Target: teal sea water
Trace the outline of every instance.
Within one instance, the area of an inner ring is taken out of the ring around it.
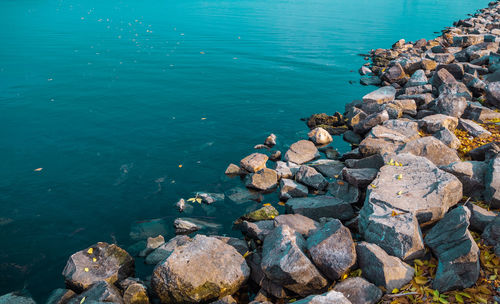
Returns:
[[[271,132],[276,134],[281,148],[304,136],[307,128],[299,119],[317,112],[343,111],[344,104],[371,90],[358,84],[357,69],[365,62],[358,54],[379,47],[388,47],[401,37],[411,40],[434,37],[440,29],[486,5],[489,1],[443,0],[159,0],[84,1],[80,0],[3,0],[0,6],[0,294],[25,288],[39,301],[44,301],[51,289],[64,286],[61,272],[69,255],[98,241],[116,242],[125,248],[135,243],[129,236],[131,224],[160,217],[170,224],[178,215],[174,205],[180,197],[189,198],[193,191],[222,192],[240,182],[226,179],[223,174],[228,162],[238,162]],[[221,234],[231,234],[229,223],[251,206],[236,206],[222,203],[211,207],[195,206],[194,216],[223,226],[213,229]],[[146,276],[150,270],[137,260],[138,275]],[[334,144],[341,152],[349,148],[338,138]],[[265,202],[276,202],[275,196],[269,196]]]

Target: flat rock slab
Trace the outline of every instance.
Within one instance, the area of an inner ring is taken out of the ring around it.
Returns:
[[[285,200],[287,200],[296,197],[307,197],[308,193],[308,188],[304,185],[297,182],[293,180],[284,178],[280,180],[280,199]]]
[[[145,262],[146,264],[155,265],[162,261],[170,255],[176,247],[181,246],[187,243],[191,239],[187,236],[183,235],[179,235],[171,239],[167,242],[157,248],[146,257]]]
[[[265,168],[258,171],[247,176],[246,187],[257,190],[267,192],[274,190],[277,186],[278,180],[278,176],[276,170]]]
[[[285,153],[284,160],[289,161],[296,164],[302,164],[316,159],[320,157],[319,151],[316,147],[313,142],[306,140],[300,140],[290,146],[289,150]]]
[[[400,211],[414,213],[419,221],[420,225],[428,225],[442,218],[449,208],[459,202],[462,197],[462,185],[458,179],[454,176],[437,168],[432,162],[425,158],[408,154],[400,154],[398,155],[387,155],[386,159],[389,164],[381,168],[377,177],[368,188],[366,203],[370,203],[374,204],[381,203]],[[392,163],[400,165],[389,165]]]
[[[353,185],[359,188],[363,188],[367,186],[374,180],[378,173],[378,169],[372,168],[362,168],[358,169],[350,168],[344,168],[342,171],[342,178],[352,185]]]
[[[460,119],[459,122],[459,128],[466,131],[474,137],[476,137],[480,139],[484,139],[487,138],[493,134],[475,122],[471,120],[465,119]]]
[[[314,220],[319,221],[320,218],[327,217],[335,218],[341,220],[348,220],[354,217],[354,212],[352,206],[347,202],[341,199],[329,196],[314,196],[316,197],[296,198],[289,199],[286,205],[286,209],[287,213],[297,214],[301,214]]]
[[[338,292],[333,290],[321,295],[312,295],[300,300],[293,303],[300,304],[351,304],[352,302],[347,299],[341,292]]]
[[[306,164],[309,166],[315,169],[326,177],[330,178],[334,178],[334,177],[339,175],[342,169],[345,167],[343,163],[337,160],[324,159],[320,159],[313,162]]]
[[[370,93],[363,96],[363,101],[367,103],[371,102],[380,103],[378,104],[389,102],[395,99],[396,91],[396,89],[392,86],[386,86],[378,89]]]
[[[324,178],[322,174],[321,174],[313,168],[308,166],[302,165],[297,172],[295,176],[295,180],[309,187],[313,188],[317,190],[322,190],[328,186],[328,181]]]
[[[402,148],[397,153],[410,153],[418,156],[422,156],[428,159],[438,166],[444,166],[449,164],[460,160],[456,151],[450,148],[441,141],[436,138],[432,136],[427,136],[409,142]]]
[[[311,219],[300,214],[286,214],[275,217],[274,222],[274,226],[276,227],[284,225],[290,226],[292,229],[306,237],[310,235],[313,232],[320,227],[319,223]]]
[[[240,163],[241,168],[242,168],[249,172],[256,172],[266,167],[266,163],[268,159],[268,156],[264,154],[260,153],[254,153],[250,155],[241,160]]]
[[[474,197],[479,198],[481,197],[485,187],[485,174],[487,170],[487,163],[483,162],[475,161],[460,161],[458,162],[454,162],[446,166],[442,166],[439,168],[454,175],[460,180],[463,186],[463,194],[470,197]]]
[[[378,302],[383,295],[382,290],[373,284],[361,277],[352,277],[340,282],[336,284],[333,290],[340,292],[350,301],[354,304],[374,304]]]

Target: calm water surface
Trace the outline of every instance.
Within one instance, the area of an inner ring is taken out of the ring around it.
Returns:
[[[437,31],[478,8],[486,6],[489,1],[443,0],[206,0],[106,1],[86,0],[2,0],[0,7],[0,294],[25,288],[39,301],[44,301],[51,289],[64,286],[61,272],[69,255],[98,241],[116,242],[125,248],[135,242],[129,238],[131,225],[139,221],[162,218],[169,223],[178,215],[173,205],[181,197],[189,198],[192,191],[222,192],[239,183],[225,179],[222,173],[229,162],[236,162],[247,154],[271,132],[276,132],[282,149],[307,132],[299,118],[318,112],[343,111],[344,104],[371,90],[356,83],[360,77],[354,72],[364,61],[358,54],[373,48],[388,47],[401,37],[411,40],[434,37]],[[223,225],[217,232],[232,234],[227,225],[247,207],[222,203],[210,208],[196,206],[193,215]],[[138,261],[139,274],[144,277],[151,270]],[[337,138],[335,145],[342,151],[349,148]],[[272,195],[265,201],[276,202]]]

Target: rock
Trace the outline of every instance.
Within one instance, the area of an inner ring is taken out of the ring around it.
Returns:
[[[363,76],[364,75],[370,74],[373,72],[367,67],[363,66],[358,70],[359,74]]]
[[[475,284],[479,276],[480,267],[479,262],[479,250],[468,229],[470,212],[461,206],[459,206],[445,215],[425,236],[425,242],[430,248],[439,261],[436,276],[432,283],[432,288],[444,292],[455,289],[462,289],[467,288]]]
[[[492,134],[484,128],[478,124],[471,120],[461,118],[459,121],[459,129],[465,130],[466,131],[473,136],[478,138],[483,139],[490,137]]]
[[[369,281],[378,286],[382,286],[387,290],[391,291],[396,288],[398,289],[410,282],[414,273],[414,269],[396,257],[390,256],[382,249],[377,245],[365,242],[359,242],[356,247],[356,251],[358,258],[358,264],[362,271],[362,275]]]
[[[489,161],[485,176],[485,190],[484,195],[486,202],[488,202],[492,208],[500,208],[500,155],[497,154],[494,158]]]
[[[275,217],[279,215],[279,213],[273,206],[267,205],[266,205],[257,210],[251,212],[244,215],[237,220],[236,223],[242,222],[244,220],[252,222],[260,221],[265,220],[271,220],[275,218]]]
[[[410,260],[422,257],[425,253],[425,249],[421,231],[415,214],[407,212],[403,212],[375,201],[376,202],[366,202],[361,209],[359,216],[359,230],[365,241],[376,244],[383,249],[389,254],[397,257],[403,260]]]
[[[277,138],[275,134],[271,133],[266,139],[264,143],[267,146],[271,148],[275,146],[276,144],[276,138]]]
[[[467,107],[462,117],[468,119],[469,119],[480,122],[484,122],[487,120],[493,120],[500,119],[500,113],[483,106],[479,103],[474,102],[469,102]]]
[[[351,303],[342,293],[333,291],[333,290],[321,295],[311,295],[301,300],[294,302],[296,304],[333,304],[331,303],[340,304],[351,304]]]
[[[448,94],[441,94],[435,101],[431,109],[437,113],[438,113],[455,117],[461,117],[465,110],[467,106],[467,101],[465,97],[451,94],[447,95]]]
[[[300,214],[286,214],[277,216],[274,220],[274,226],[276,227],[284,225],[288,226],[305,237],[307,237],[319,227],[319,223],[311,219]]]
[[[373,168],[363,168],[359,169],[349,168],[344,168],[342,171],[342,178],[351,184],[359,188],[363,188],[369,185],[375,178],[377,176],[378,170]]]
[[[389,102],[395,99],[396,91],[395,87],[390,86],[386,86],[378,89],[364,96],[363,97],[363,102],[367,103],[372,102],[376,103],[381,104],[388,102]]]
[[[495,81],[497,82],[492,82],[487,85],[486,88],[486,99],[488,103],[498,108],[500,108],[500,81]]]
[[[489,211],[481,207],[470,202],[467,202],[465,206],[469,209],[471,215],[469,220],[470,222],[470,226],[471,230],[482,233],[487,226],[497,217],[497,214],[491,211]]]
[[[183,212],[184,211],[186,207],[186,203],[184,199],[182,197],[176,204],[176,206],[179,212]]]
[[[393,152],[403,147],[405,143],[420,137],[418,130],[418,124],[415,122],[406,122],[398,120],[389,120],[382,125],[374,127],[360,144],[359,149],[364,157],[376,154],[381,154]]]
[[[281,179],[280,184],[280,199],[285,200],[296,197],[307,197],[308,193],[308,188],[305,186],[294,181],[295,180],[287,179]]]
[[[222,236],[212,236],[231,246],[239,253],[243,256],[244,255],[246,254],[249,249],[246,241],[238,238]]]
[[[271,155],[270,156],[270,160],[275,162],[280,160],[281,158],[281,151],[277,150],[278,151],[272,151]]]
[[[121,296],[120,292],[112,283],[105,281],[98,281],[89,288],[89,289],[78,295],[70,299],[67,303],[70,304],[79,304],[84,302],[89,303],[113,302],[111,303],[125,304]]]
[[[268,234],[273,230],[275,226],[273,220],[262,220],[264,221],[253,222],[243,221],[241,225],[240,229],[244,235],[252,239],[263,241]]]
[[[450,73],[445,69],[441,69],[435,73],[431,80],[431,84],[438,90],[440,86],[444,84],[456,82],[456,80],[451,73]]]
[[[352,277],[340,282],[335,285],[333,290],[342,293],[351,303],[356,304],[374,304],[379,301],[383,294],[381,289],[361,277]]]
[[[187,243],[191,239],[187,236],[183,235],[178,235],[167,242],[160,246],[147,256],[145,260],[145,264],[155,265],[162,261],[170,255],[176,247],[181,246]]]
[[[405,87],[403,96],[404,95],[414,95],[419,94],[432,93],[432,85],[430,84],[425,84],[425,85],[409,87]]]
[[[425,85],[428,83],[428,80],[425,74],[425,71],[420,69],[420,70],[415,71],[413,75],[411,76],[409,80],[406,84],[405,87],[411,87]]]
[[[436,114],[434,115],[430,115],[418,120],[418,124],[420,128],[431,134],[439,131],[444,128],[449,129],[452,133],[458,125],[458,118],[441,114]]]
[[[291,145],[289,149],[286,153],[284,157],[285,160],[299,165],[307,162],[311,161],[320,157],[319,153],[313,142],[306,140],[301,140]]]
[[[389,120],[389,116],[388,111],[384,110],[381,112],[372,114],[368,116],[364,119],[358,124],[354,126],[354,132],[358,133],[359,134],[364,134],[374,127],[388,120]]]
[[[251,190],[243,187],[235,187],[230,189],[225,192],[225,197],[229,202],[237,204],[242,204],[251,201],[261,202],[263,198],[262,194],[256,191]]]
[[[337,180],[329,184],[328,189],[327,195],[329,195],[342,200],[350,204],[357,203],[360,199],[360,192],[358,188],[342,180]]]
[[[293,198],[287,201],[286,208],[287,213],[297,214],[301,214],[314,220],[318,221],[322,217],[330,217],[342,220],[348,220],[355,216],[351,205],[345,201],[334,197],[326,196],[314,196],[316,197],[297,198]]]
[[[439,168],[454,175],[459,179],[463,186],[463,194],[470,197],[481,197],[481,195],[484,190],[484,179],[487,168],[487,166],[484,162],[472,161],[457,161],[445,166]]]
[[[239,176],[247,174],[249,172],[245,172],[247,171],[241,169],[240,167],[236,165],[231,163],[232,164],[229,164],[225,172],[226,175],[231,177],[234,176]]]
[[[461,143],[454,133],[449,130],[449,129],[444,128],[433,134],[433,136],[440,140],[442,142],[447,146],[452,149],[457,149],[460,147]]]
[[[250,155],[241,160],[240,163],[241,168],[242,168],[249,172],[257,172],[265,168],[266,168],[266,163],[268,159],[268,156],[264,154],[258,153],[254,153]]]
[[[334,178],[334,177],[339,175],[341,171],[344,167],[344,164],[341,162],[336,160],[326,159],[320,159],[315,161],[307,164],[309,166],[315,169],[319,172],[326,177],[330,178]]]
[[[173,224],[175,229],[175,233],[178,234],[189,234],[196,231],[200,230],[201,227],[200,227],[194,223],[190,222],[190,221],[179,218],[175,220]]]
[[[500,141],[495,141],[497,142],[492,142],[481,146],[470,151],[469,150],[468,156],[470,156],[472,160],[480,161],[484,161],[489,151],[496,152],[496,150],[500,144]]]
[[[398,63],[394,63],[387,69],[385,71],[382,75],[381,79],[390,83],[394,83],[403,84],[406,82],[407,77],[408,77],[405,72],[401,65]]]
[[[343,140],[353,145],[359,145],[363,138],[352,130],[347,130],[343,135]]]
[[[146,288],[143,284],[139,283],[132,283],[124,290],[123,299],[125,304],[148,304],[150,303]]]
[[[319,145],[326,145],[332,142],[333,140],[329,132],[324,129],[320,127],[317,127],[309,132],[308,134],[309,140],[311,140],[314,144]]]
[[[485,241],[486,245],[494,246],[495,255],[499,256],[498,255],[500,251],[500,216],[497,215],[486,227],[483,232],[481,236]]]
[[[73,291],[69,289],[63,289],[59,288],[52,291],[47,300],[45,303],[48,304],[64,304],[68,302],[72,297],[76,295],[77,294]],[[2,299],[0,296],[0,303],[4,304],[1,299]],[[18,303],[20,302],[16,302],[14,303]],[[5,302],[8,303],[10,302]]]
[[[247,177],[246,184],[247,188],[255,189],[260,191],[269,192],[274,190],[277,186],[278,180],[278,176],[276,170],[265,168],[251,174]]]
[[[460,161],[456,151],[451,149],[442,142],[436,138],[431,136],[427,136],[408,142],[403,148],[398,151],[398,153],[411,153],[411,154],[424,157],[432,161],[435,165],[440,166],[445,166],[453,162]]]
[[[324,177],[313,168],[308,166],[302,165],[299,169],[295,176],[296,181],[306,185],[313,188],[317,190],[321,190],[325,188],[328,184],[328,183]]]
[[[276,283],[302,296],[321,290],[327,285],[327,281],[316,268],[307,257],[305,253],[306,244],[304,238],[287,225],[277,227],[265,238],[262,250],[262,255],[261,268],[267,278]]]
[[[330,146],[326,147],[320,148],[320,151],[325,154],[326,158],[332,160],[336,160],[340,158],[340,154],[339,154],[338,150]]]
[[[375,85],[380,85],[381,83],[381,79],[377,76],[371,76],[369,77],[362,77],[360,78],[360,82],[361,84],[366,86]]]
[[[382,156],[378,154],[377,154],[361,159],[350,159],[345,161],[346,166],[349,168],[361,169],[362,168],[370,168],[378,170],[378,169],[384,165],[384,160]]]
[[[453,206],[461,200],[462,196],[462,186],[459,180],[451,174],[438,169],[435,165],[426,158],[420,157],[404,153],[406,154],[392,155],[386,156],[388,165],[381,168],[377,177],[367,191],[367,198],[365,204],[376,203],[384,204],[401,212],[410,212],[415,214],[421,226],[422,225],[428,225],[442,218],[449,208]],[[396,162],[403,166],[389,165]]]
[[[145,257],[146,256],[160,246],[165,243],[164,237],[161,235],[158,236],[154,238],[152,237],[148,237],[146,245],[146,248],[139,253],[140,258],[141,257]]]
[[[130,238],[135,241],[141,240],[145,240],[149,237],[155,237],[159,235],[169,235],[171,228],[170,230],[171,225],[164,219],[149,219],[147,220],[143,220],[132,224],[130,233],[129,234]]]
[[[102,242],[98,243],[86,249],[80,251],[72,255],[68,260],[62,274],[65,277],[66,285],[73,290],[77,292],[81,292],[87,289],[93,284],[100,281],[105,281],[111,284],[114,284],[130,276],[134,276],[134,260],[127,252],[114,244],[110,244]]]
[[[251,269],[251,279],[267,293],[279,299],[287,298],[289,293],[289,292],[280,285],[274,282],[267,278],[261,267],[261,262],[262,258],[261,254],[257,252],[253,252],[247,259],[247,262]]]
[[[19,295],[13,292],[0,296],[0,304],[36,304],[36,303],[33,299],[28,296]]]
[[[281,161],[277,161],[275,171],[277,172],[278,178],[283,179],[289,179],[294,177],[296,172],[297,172],[299,167],[297,164],[297,167],[291,167],[287,165],[287,163]]]
[[[442,53],[444,54],[435,54],[432,59],[436,61],[439,64],[448,64],[454,61],[455,60],[455,56],[452,54],[446,53]]]
[[[231,296],[226,296],[216,301],[209,303],[212,304],[237,304],[236,300]]]
[[[332,127],[336,127],[344,125],[343,116],[339,113],[337,112],[333,115],[328,115],[324,113],[311,115],[312,116],[308,118],[307,122],[307,126],[311,129],[313,129],[317,127],[321,127],[327,130],[331,129]]]
[[[177,247],[164,261],[156,266],[153,272],[151,283],[152,288],[162,302],[171,302],[194,303],[213,300],[235,293],[250,275],[250,269],[242,256],[231,246],[215,238],[197,234],[191,241],[182,246]]]
[[[323,274],[332,280],[338,280],[356,263],[356,249],[349,229],[342,225],[340,221],[336,219],[332,219],[326,223],[320,228],[313,232],[307,239],[307,248],[313,262]]]

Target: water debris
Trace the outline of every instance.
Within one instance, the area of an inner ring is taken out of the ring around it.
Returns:
[[[38,168],[34,169],[35,172],[39,172],[43,170],[43,168]]]

